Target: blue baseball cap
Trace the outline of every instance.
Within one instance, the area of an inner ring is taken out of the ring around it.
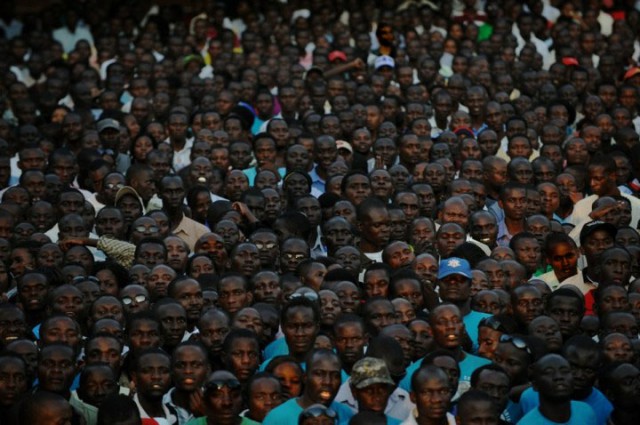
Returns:
[[[442,279],[453,274],[458,274],[467,278],[470,279],[472,278],[470,265],[468,261],[464,259],[456,257],[453,257],[440,261],[439,268],[438,279]]]

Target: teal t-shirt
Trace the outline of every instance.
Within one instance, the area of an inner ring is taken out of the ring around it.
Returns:
[[[571,401],[571,416],[568,422],[561,423],[553,422],[541,414],[538,407],[535,408],[527,413],[521,420],[517,422],[517,425],[593,425],[597,425],[597,422],[595,414],[593,410],[588,404],[577,401]]]
[[[297,402],[296,399],[290,399],[268,413],[263,422],[263,425],[289,425],[298,423],[299,414],[304,410]],[[347,425],[353,414],[350,408],[340,403],[332,402],[330,406],[338,415],[338,425]]]

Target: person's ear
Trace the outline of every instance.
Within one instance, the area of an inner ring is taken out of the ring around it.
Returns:
[[[417,404],[416,400],[416,396],[413,390],[412,392],[411,390],[410,395],[410,399],[413,404]]]

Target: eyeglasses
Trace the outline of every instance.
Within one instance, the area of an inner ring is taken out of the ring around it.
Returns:
[[[104,187],[111,190],[116,189],[118,190],[124,187],[124,185],[120,183],[116,184],[110,183],[106,184],[105,183]]]
[[[266,249],[272,249],[276,247],[278,245],[274,242],[256,242],[254,243],[259,250]]]
[[[141,225],[135,227],[134,230],[140,233],[149,232],[154,233],[159,231],[159,227],[155,226],[146,227]]]
[[[300,422],[306,419],[313,418],[317,418],[321,416],[326,416],[334,420],[337,418],[337,414],[333,409],[320,405],[313,405],[306,409],[300,414],[299,419]]]
[[[205,386],[205,391],[218,391],[222,390],[225,386],[231,390],[240,389],[241,385],[239,381],[235,379],[221,379],[219,380],[213,380],[208,382]]]
[[[313,292],[305,292],[303,293],[294,293],[289,296],[289,300],[291,300],[301,298],[305,298],[311,301],[316,302],[317,302],[319,298],[317,293]]]
[[[515,336],[507,335],[505,334],[500,337],[500,342],[508,342],[512,343],[515,347],[519,349],[524,350],[530,355],[532,355],[532,354],[531,350],[526,342],[526,341],[519,337]]]
[[[127,296],[122,298],[122,301],[124,305],[129,305],[133,303],[134,300],[137,303],[141,303],[146,302],[147,298],[144,294],[140,294],[132,297]]]
[[[484,327],[488,327],[494,330],[498,331],[505,332],[505,330],[503,326],[503,324],[499,319],[494,316],[484,318],[479,322],[479,326]]]
[[[93,276],[77,276],[72,279],[72,283],[75,284],[81,283],[86,281],[90,281],[95,283],[100,284],[100,281],[97,277]]]
[[[292,259],[298,260],[302,260],[308,257],[308,256],[304,254],[284,253],[283,252],[282,256],[284,259],[289,260],[294,260]]]

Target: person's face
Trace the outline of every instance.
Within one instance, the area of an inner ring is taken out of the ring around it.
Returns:
[[[501,197],[499,204],[504,210],[506,216],[513,220],[523,220],[527,204],[526,191],[527,190],[513,189],[506,192],[504,197]]]
[[[368,298],[371,298],[380,296],[385,298],[388,296],[390,279],[388,274],[386,270],[373,270],[366,273],[364,279],[364,291]]]
[[[321,313],[322,323],[324,325],[332,326],[334,324],[336,317],[340,315],[342,311],[340,301],[338,296],[333,292],[328,290],[324,290],[319,292],[320,298],[320,309]]]
[[[282,291],[278,281],[278,277],[275,273],[265,272],[266,273],[261,273],[255,277],[253,282],[255,302],[263,302],[272,304],[276,304],[281,298]]]
[[[349,177],[346,185],[345,186],[344,194],[345,198],[357,206],[361,202],[372,194],[371,184],[368,177],[361,175],[354,175]]]
[[[460,313],[456,308],[450,307],[445,307],[436,311],[432,318],[431,323],[432,335],[437,346],[446,349],[454,349],[460,346],[464,331],[464,325]]]
[[[432,377],[428,377],[420,382],[418,386],[410,393],[411,399],[417,406],[419,416],[429,418],[435,421],[441,421],[446,415],[452,395],[449,385],[448,380],[445,376],[436,376]]]
[[[65,314],[66,315],[77,320],[81,319],[83,317],[84,309],[84,301],[82,293],[76,288],[68,285],[57,289],[53,293],[51,308],[53,312]]]
[[[631,274],[631,257],[624,251],[620,249],[616,249],[601,256],[600,271],[601,278],[602,283],[620,285],[626,285],[629,281]]]
[[[121,348],[117,341],[112,338],[103,337],[99,337],[91,340],[85,348],[85,360],[87,364],[106,363],[110,366],[115,373],[119,373],[121,365]]]
[[[232,277],[225,279],[219,284],[219,306],[224,309],[231,315],[233,315],[241,309],[251,304],[252,300],[252,294],[246,290],[246,286],[242,279],[236,277]]]
[[[156,313],[159,323],[160,321],[164,343],[171,347],[175,346],[180,343],[187,328],[187,319],[185,311],[180,305],[173,304],[169,304],[159,307]]]
[[[14,404],[18,397],[24,393],[27,389],[27,377],[25,364],[18,359],[5,358],[0,364],[0,376],[4,377],[0,381],[0,406],[8,407]]]
[[[474,308],[478,311],[493,315],[501,313],[500,298],[494,293],[489,291],[481,291],[474,296]]]
[[[631,342],[626,336],[618,333],[614,333],[606,336],[603,340],[603,353],[606,361],[611,362],[631,362],[635,356]]]
[[[347,313],[357,313],[359,305],[361,298],[360,292],[356,286],[350,282],[340,282],[336,287],[336,293],[340,301],[341,307],[342,312]]]
[[[494,359],[494,354],[498,346],[500,337],[501,337],[502,333],[501,331],[492,329],[491,327],[485,326],[480,326],[478,333],[478,355],[486,358],[492,360]]]
[[[292,353],[300,353],[307,352],[313,344],[318,327],[318,325],[314,320],[312,309],[305,307],[296,307],[288,310],[286,320],[282,325],[282,329],[286,339],[288,347]]]
[[[364,350],[367,340],[364,328],[359,323],[343,323],[336,328],[335,345],[337,351],[343,364],[352,365],[363,357]]]
[[[581,318],[581,310],[579,306],[580,301],[576,299],[564,296],[553,297],[548,308],[548,315],[558,323],[562,334],[565,339],[570,336],[575,335],[578,331]]]
[[[256,420],[262,421],[270,411],[281,404],[283,400],[282,388],[280,384],[276,379],[270,378],[265,378],[261,379],[258,379],[251,384],[249,391],[248,406],[251,413],[251,417]]]
[[[98,235],[116,238],[121,237],[124,233],[124,220],[121,212],[113,208],[109,208],[100,212],[96,220],[96,231]]]
[[[15,308],[6,309],[0,310],[0,346],[6,347],[6,345],[15,340],[20,339],[26,336],[26,325],[24,313],[20,310]]]
[[[161,334],[158,322],[147,320],[137,320],[128,331],[128,344],[133,353],[149,348],[160,346],[161,340]]]
[[[202,310],[203,304],[202,290],[199,283],[191,278],[180,282],[175,285],[173,297],[175,299],[182,305],[186,312],[188,321],[192,323],[196,322],[199,318]]]
[[[526,382],[529,364],[530,362],[528,353],[523,349],[519,349],[511,342],[500,342],[494,354],[493,361],[504,369],[510,377],[513,384],[515,385]]]
[[[305,387],[304,392],[307,398],[317,403],[328,405],[332,402],[340,386],[340,363],[334,358],[330,356],[326,356],[322,355],[315,358],[313,362],[308,367],[305,377]]]
[[[176,237],[170,237],[165,240],[165,246],[167,249],[167,255],[168,259],[167,264],[171,267],[178,272],[182,271],[186,268],[186,264],[188,259],[189,250],[185,242],[180,239]]]
[[[96,368],[87,373],[85,380],[77,391],[81,394],[83,401],[91,405],[99,408],[106,397],[117,394],[118,388],[113,371],[106,367],[99,367],[101,368]]]
[[[543,303],[542,296],[538,290],[534,288],[527,288],[526,290],[522,290],[517,293],[513,305],[513,311],[514,315],[518,321],[526,325],[532,322],[537,317],[543,313]]]
[[[479,214],[473,217],[471,223],[471,236],[475,239],[491,247],[495,246],[498,230],[495,218],[487,214]]]
[[[612,247],[614,243],[613,237],[607,232],[603,230],[598,230],[594,232],[586,239],[584,244],[582,244],[581,249],[587,258],[587,261],[592,260],[598,257],[601,253],[607,249]]]
[[[74,360],[74,352],[72,348],[55,346],[43,350],[40,355],[37,372],[38,378],[40,383],[39,387],[43,390],[61,394],[66,392],[70,387],[75,375],[76,367]]]
[[[101,319],[106,318],[113,319],[120,323],[124,323],[124,314],[122,304],[118,300],[111,296],[108,296],[96,301],[93,305],[91,311],[91,319],[94,323]]]
[[[153,299],[159,299],[166,296],[169,284],[176,276],[176,274],[172,269],[167,266],[162,265],[154,268],[147,277],[147,289],[149,290],[150,294]]]
[[[138,256],[136,258],[136,263],[144,265],[151,268],[161,263],[166,260],[166,250],[163,245],[155,243],[146,243],[140,247]],[[152,272],[148,278],[151,279]]]
[[[280,259],[281,268],[283,272],[293,272],[302,261],[309,257],[309,253],[308,246],[303,241],[297,240],[289,240],[282,244]]]
[[[440,296],[443,301],[451,302],[455,303],[464,302],[469,299],[470,293],[470,279],[464,276],[457,274],[452,274],[439,280]]]
[[[531,335],[539,338],[545,342],[547,349],[551,352],[558,352],[562,347],[562,334],[560,333],[560,329],[557,323],[551,317],[539,317],[529,325],[529,330]]]
[[[144,356],[138,360],[138,364],[135,370],[132,374],[133,382],[134,380],[138,392],[146,397],[158,400],[167,392],[171,384],[171,376],[170,357],[161,354],[153,353]]]
[[[566,243],[560,243],[555,245],[547,259],[549,264],[551,265],[557,277],[560,282],[574,275],[577,270],[577,263],[579,256],[578,249]]]
[[[439,230],[436,237],[436,247],[441,257],[446,258],[451,255],[452,251],[464,242],[465,238],[464,232],[460,226],[454,223],[445,223]]]
[[[257,371],[260,360],[260,348],[256,340],[247,338],[236,338],[229,348],[229,352],[225,353],[226,361],[231,371],[241,382],[245,382]]]
[[[389,218],[389,212],[385,209],[374,209],[369,212],[368,216],[365,217],[360,225],[363,239],[368,240],[371,244],[382,248],[388,242],[390,233]]]
[[[201,338],[204,345],[209,349],[210,353],[217,354],[221,352],[224,339],[230,331],[229,323],[227,318],[221,314],[200,321],[199,326]]]
[[[568,400],[571,396],[572,391],[575,381],[572,374],[572,370],[569,363],[558,355],[552,357],[548,357],[540,361],[533,369],[534,374],[533,386],[537,391],[546,396],[553,395],[556,399],[565,398]]]

